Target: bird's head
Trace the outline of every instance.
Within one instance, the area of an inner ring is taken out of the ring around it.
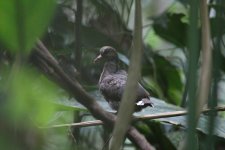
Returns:
[[[101,48],[98,56],[94,59],[94,63],[101,61],[101,60],[106,61],[110,61],[117,60],[118,58],[117,52],[116,51],[113,47],[109,46],[105,46]]]

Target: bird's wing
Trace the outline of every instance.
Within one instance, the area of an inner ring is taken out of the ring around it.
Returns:
[[[142,86],[139,82],[138,84],[137,95],[137,101],[143,98],[148,98],[150,95]]]
[[[120,101],[123,93],[124,91],[125,86],[127,78],[126,76],[122,75],[109,75],[103,79],[99,85],[100,90],[106,99],[115,101]]]

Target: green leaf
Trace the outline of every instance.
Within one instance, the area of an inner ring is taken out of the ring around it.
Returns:
[[[186,38],[187,24],[185,23],[183,23],[182,18],[186,17],[184,16],[186,15],[181,13],[179,14],[164,14],[159,17],[155,19],[153,26],[155,33],[157,34],[164,39],[178,46],[179,47],[185,47],[187,43],[185,42],[187,41]]]
[[[53,100],[56,100],[57,96],[57,91],[56,87],[52,84],[45,78],[44,77],[37,74],[34,70],[22,69],[21,70],[17,72],[17,75],[12,77],[10,84],[10,88],[9,93],[10,93],[6,108],[8,111],[9,116],[13,119],[19,120],[23,120],[25,118],[29,118],[35,122],[35,123],[42,124],[47,122],[51,117],[55,110],[55,105],[51,104]],[[27,120],[27,123],[30,123],[32,121]]]
[[[54,128],[50,129],[46,129],[42,131],[44,131],[44,138],[46,139],[45,144],[43,147],[43,150],[59,150],[57,149],[64,150],[69,150],[71,147],[71,130],[68,128]],[[71,111],[59,111],[61,112],[56,112],[51,118],[51,119],[48,123],[48,125],[57,124],[63,124],[68,122],[68,123],[73,121],[73,114],[75,114]]]
[[[170,112],[182,110],[186,110],[182,108],[174,105],[169,104],[161,100],[151,97],[152,102],[153,102],[155,107],[153,108],[148,107],[140,112],[134,114],[137,116],[141,116],[149,114],[153,114]],[[154,119],[156,120],[179,126],[187,127],[187,125],[186,116],[178,116],[174,117],[166,118]],[[224,138],[225,138],[225,119],[221,118],[222,117],[217,117],[216,120],[217,124],[216,122],[215,132],[214,134],[219,137]],[[208,122],[208,116],[204,115],[201,115],[201,116],[198,123],[197,130],[205,134],[209,133],[208,132],[208,126],[207,128]]]
[[[166,135],[168,128],[171,128],[168,126],[172,126],[171,125],[156,121],[152,122],[154,121],[145,121],[149,128],[151,129],[152,133],[152,138],[150,139],[154,139],[159,144],[160,149],[172,150],[176,150],[176,148],[172,142]]]
[[[154,105],[153,109],[152,107],[148,107],[139,112],[134,113],[135,116],[141,116],[145,115],[163,113],[178,111],[186,109],[170,104],[169,104],[162,100],[152,97],[151,96],[151,101],[152,101]],[[164,122],[178,126],[188,127],[187,126],[186,116],[176,116],[178,117],[163,118],[157,119],[153,119],[159,121]],[[216,120],[217,121],[215,129],[215,135],[219,137],[225,138],[225,119],[221,118],[222,117],[217,117]],[[207,123],[208,125],[208,117],[205,115],[201,115],[197,128],[197,130],[203,133],[207,134],[208,132]],[[99,100],[98,102],[102,107],[108,111],[113,112],[113,111],[109,106],[108,104],[100,94],[95,94],[98,96],[94,97]]]
[[[25,52],[29,52],[34,44],[38,37],[42,35],[50,20],[53,14],[55,6],[55,1],[53,0],[39,0],[35,1],[29,0],[0,0],[0,19],[1,17],[0,26],[0,38],[2,41],[11,51],[16,52],[21,51]]]
[[[185,138],[186,133],[183,131],[178,131],[180,130],[166,133],[166,137],[172,142],[175,147],[179,147],[180,143],[181,145],[182,140],[186,139]]]
[[[225,21],[224,17],[219,17],[217,18],[211,18],[210,21],[211,29],[211,33],[212,37],[214,37],[218,36],[218,32],[221,36],[224,35],[225,31],[225,29],[223,27],[224,23],[225,25]]]
[[[150,45],[152,49],[159,49],[159,46],[163,45],[162,44],[162,40],[158,34],[152,29],[150,29],[145,39],[144,40],[146,44]]]
[[[64,100],[59,101],[61,102],[55,102],[53,103],[58,111],[72,111],[70,110],[77,111],[87,111],[87,109],[85,107],[78,103],[73,99],[71,101],[64,99]]]
[[[77,149],[90,149],[90,145],[91,147],[91,149],[95,149],[97,150],[102,149],[102,145],[104,145],[106,139],[104,138],[109,138],[104,136],[103,135],[103,126],[89,126],[91,127],[82,128],[81,127],[77,133],[78,134],[80,134],[76,136],[80,139],[77,140],[79,141],[78,144],[76,144]],[[89,121],[95,119],[91,116],[80,115],[81,119],[81,121]]]
[[[173,104],[179,105],[180,101],[182,97],[183,85],[181,76],[181,72],[178,67],[177,67],[164,57],[159,55],[154,55],[154,58],[156,66],[157,76],[157,80],[163,89],[164,93],[165,93],[165,97],[169,98],[168,99],[167,101]]]
[[[149,91],[149,89],[154,93],[156,93],[157,97],[162,98],[160,99],[164,98],[163,92],[156,80],[152,77],[150,76],[144,76],[143,78],[143,82],[145,86]]]

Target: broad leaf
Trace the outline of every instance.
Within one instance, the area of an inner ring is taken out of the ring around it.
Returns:
[[[53,13],[55,1],[53,0],[39,0],[35,1],[29,0],[0,0],[0,19],[1,17],[0,26],[0,38],[5,45],[10,48],[10,50],[15,52],[18,51],[28,52],[30,50],[37,39],[42,34],[44,30],[47,26]]]
[[[12,119],[22,120],[25,118],[29,118],[39,124],[42,124],[47,122],[51,117],[55,110],[55,106],[53,105],[51,101],[55,100],[58,95],[57,96],[57,91],[56,87],[45,78],[33,70],[25,69],[24,68],[17,72],[16,76],[13,76],[11,79],[9,91],[8,98],[5,108]],[[30,120],[27,120],[27,123],[30,123]]]
[[[141,116],[153,114],[164,113],[173,112],[175,111],[186,110],[182,108],[171,104],[169,104],[167,103],[162,100],[152,97],[151,96],[151,100],[154,104],[154,107],[148,107],[139,112],[135,113],[134,112],[134,116]],[[174,117],[167,118],[153,119],[159,121],[161,122],[164,122],[178,126],[180,126],[187,127],[186,120],[186,116],[178,116]],[[225,120],[219,117],[217,117],[217,124],[215,128],[215,135],[219,137],[225,138]],[[97,102],[106,110],[110,112],[116,112],[110,108],[108,104],[104,99],[99,93],[98,91],[95,92],[91,92],[91,95],[96,97],[95,98],[99,101]],[[206,134],[207,134],[207,130],[208,118],[206,115],[201,115],[197,128],[197,130]],[[77,107],[80,107],[82,110],[83,108],[84,107],[79,104],[78,106],[75,101],[70,103],[72,105],[71,108],[75,106],[76,109],[73,110],[77,110]]]
[[[170,103],[174,104],[179,105],[180,101],[182,97],[183,85],[181,77],[181,72],[180,74],[179,68],[174,65],[166,58],[162,56],[158,55],[154,55],[153,59],[155,60],[156,69],[157,75],[157,80],[158,82],[161,86],[162,90],[167,98],[167,101]]]
[[[157,34],[161,37],[179,47],[185,47],[186,45],[186,36],[187,24],[186,24],[182,22],[182,18],[186,16],[183,14],[163,14],[163,15],[155,19],[153,26],[154,29]]]

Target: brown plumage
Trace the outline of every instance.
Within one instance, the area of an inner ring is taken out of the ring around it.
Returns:
[[[105,46],[100,49],[100,54],[95,58],[94,62],[100,61],[101,60],[105,62],[104,67],[99,80],[99,87],[100,91],[111,107],[113,109],[118,110],[122,96],[122,95],[124,91],[127,79],[127,74],[125,70],[120,70],[118,64],[118,57],[117,53],[115,49],[109,46]],[[153,106],[152,102],[151,102],[149,97],[150,97],[149,93],[139,84],[138,83],[137,94],[135,111],[139,111],[144,108],[148,106]]]

